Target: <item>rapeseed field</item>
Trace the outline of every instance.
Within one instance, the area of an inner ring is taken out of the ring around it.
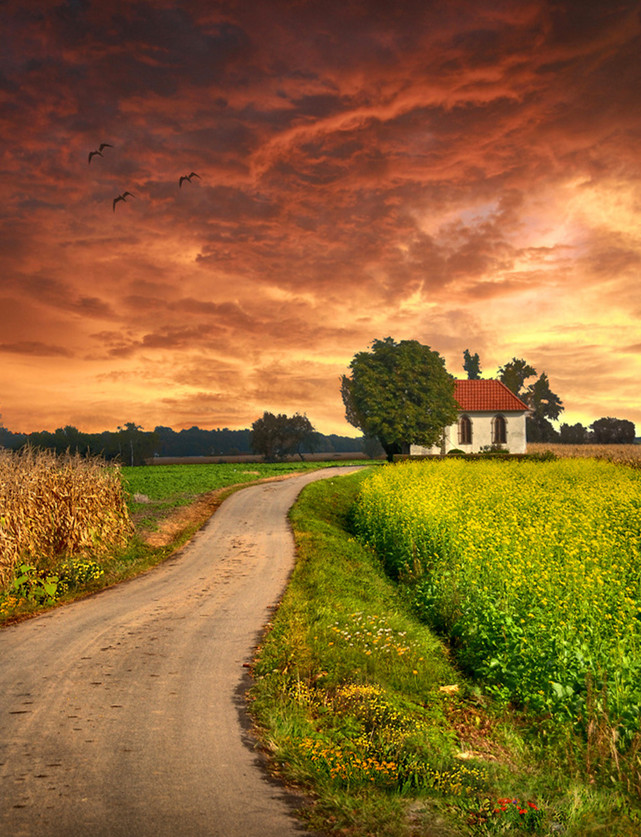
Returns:
[[[390,574],[406,585],[423,619],[449,638],[460,666],[480,680],[494,696],[554,722],[568,723],[585,734],[606,716],[613,741],[620,752],[638,746],[641,705],[641,472],[604,461],[571,458],[554,461],[455,461],[406,462],[376,470],[363,485],[354,514],[357,533],[377,550]]]

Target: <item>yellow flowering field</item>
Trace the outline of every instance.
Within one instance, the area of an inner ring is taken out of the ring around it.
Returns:
[[[405,462],[376,470],[363,486],[353,515],[358,534],[377,550],[390,574],[409,586],[414,600],[426,621],[450,637],[461,665],[485,682],[494,693],[528,708],[585,725],[588,705],[606,710],[617,727],[622,746],[638,732],[641,707],[641,472],[603,460],[572,458],[553,461],[468,461],[460,460]]]

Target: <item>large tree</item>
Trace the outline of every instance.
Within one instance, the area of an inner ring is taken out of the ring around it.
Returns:
[[[526,421],[526,433],[528,441],[537,442],[557,442],[560,438],[559,434],[549,420],[556,420],[564,408],[561,399],[551,390],[547,375],[544,371],[532,385],[528,386],[524,399],[530,408],[531,414]]]
[[[374,340],[369,351],[363,351],[356,354],[350,363],[351,375],[342,377],[341,391],[346,410],[347,421],[368,436],[376,436],[391,462],[395,454],[408,452],[411,443],[430,447],[440,441],[444,428],[457,421],[458,409],[454,396],[455,380],[445,369],[444,360],[437,352],[415,340],[394,341],[390,336],[382,340]]]
[[[539,417],[547,419],[556,420],[564,409],[561,399],[551,390],[547,374],[544,371],[535,382],[535,383],[529,386],[526,395],[527,402],[535,417]]]
[[[575,423],[573,426],[563,422],[560,427],[559,438],[560,443],[565,444],[586,444],[589,440],[589,432],[587,428],[580,423]]]
[[[593,442],[600,444],[634,444],[636,432],[634,423],[628,420],[611,417],[604,417],[594,422],[590,425],[593,435]]]
[[[536,374],[536,370],[523,359],[518,359],[514,357],[510,362],[499,368],[498,373],[499,380],[503,383],[518,397],[525,401],[526,392],[524,386],[526,380]]]
[[[533,383],[526,386],[526,381],[537,374],[536,369],[529,364],[523,359],[514,358],[498,370],[499,379],[516,395],[527,404],[531,411],[526,421],[526,432],[528,441],[537,442],[554,442],[559,440],[558,432],[549,421],[557,419],[564,408],[561,399],[551,390],[547,374],[543,372]]]
[[[154,432],[144,432],[141,425],[138,425],[134,422],[128,422],[123,426],[118,426],[118,436],[119,452],[123,462],[132,466],[144,464],[146,459],[153,455],[158,445],[158,438]],[[69,429],[63,429],[67,435],[71,435]]]
[[[298,451],[300,456],[300,447],[303,442],[312,440],[314,429],[307,416],[296,414],[290,418],[284,414],[275,415],[266,411],[261,418],[256,420],[252,425],[251,447],[255,452],[263,455],[267,461],[272,461],[283,458],[287,455]]]

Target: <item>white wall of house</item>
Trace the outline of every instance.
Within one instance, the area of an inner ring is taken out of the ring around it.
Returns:
[[[506,443],[501,447],[511,453],[526,453],[526,414],[522,412],[477,412],[470,411],[460,414],[468,416],[471,422],[472,434],[471,444],[458,444],[458,423],[444,429],[443,444],[429,448],[417,445],[410,445],[410,455],[428,455],[443,454],[453,449],[459,449],[469,453],[476,453],[485,447],[492,447],[492,420],[495,415],[502,415],[506,423]]]

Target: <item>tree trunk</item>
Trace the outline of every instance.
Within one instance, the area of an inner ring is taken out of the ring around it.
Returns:
[[[381,444],[387,456],[387,462],[393,462],[394,455],[400,454],[403,452],[402,447],[403,446],[396,442],[387,442],[380,438]]]

